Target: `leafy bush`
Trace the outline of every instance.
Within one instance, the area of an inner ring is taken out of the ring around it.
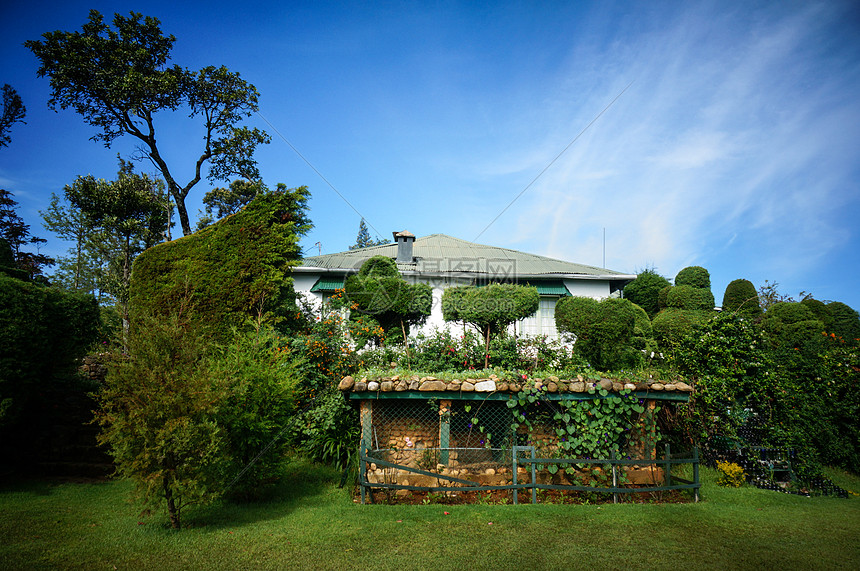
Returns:
[[[747,317],[754,318],[762,314],[762,310],[759,301],[758,293],[754,286],[749,280],[743,279],[736,279],[728,284],[724,293],[722,304],[722,311],[734,312]]]
[[[363,325],[373,329],[375,325],[382,329],[384,338],[390,342],[405,342],[404,332],[407,336],[410,326],[423,323],[430,314],[432,303],[432,290],[428,284],[409,284],[401,277],[393,259],[382,256],[375,256],[365,261],[357,275],[349,276],[345,283],[345,298],[351,308],[350,319],[358,321],[364,317],[373,319],[375,323],[366,318]]]
[[[695,288],[704,289],[710,289],[711,285],[709,272],[705,268],[698,266],[691,266],[683,269],[676,275],[674,282],[675,286],[680,286],[687,285]]]
[[[660,311],[659,300],[660,292],[666,287],[671,285],[668,279],[651,269],[647,269],[638,274],[637,278],[625,286],[623,291],[624,298],[643,308],[650,319]]]
[[[509,325],[535,313],[539,305],[539,295],[535,287],[509,284],[490,284],[483,287],[467,286],[446,288],[442,297],[442,306],[443,316],[446,321],[459,321],[473,326],[483,334],[487,355],[485,359],[484,368],[488,365],[490,338],[499,334]]]
[[[280,183],[276,191],[260,195],[241,211],[189,236],[153,247],[138,256],[133,267],[130,289],[131,318],[148,315],[167,315],[190,303],[195,318],[208,327],[221,339],[229,339],[233,329],[243,327],[247,317],[270,314],[280,319],[296,315],[290,268],[300,262],[299,238],[311,228],[306,212],[309,193],[305,186],[290,190]]]
[[[117,350],[112,354],[104,389],[96,396],[100,406],[96,418],[102,429],[98,441],[109,446],[119,474],[135,482],[137,492],[144,503],[157,506],[165,502],[172,527],[180,529],[182,509],[188,505],[212,500],[223,492],[228,462],[227,434],[218,423],[219,406],[229,395],[226,376],[213,374],[209,358],[210,346],[201,329],[185,316],[174,314],[156,318],[142,317],[130,331],[128,355]]]
[[[342,469],[348,469],[356,459],[360,440],[360,429],[359,416],[356,410],[348,404],[343,394],[332,388],[324,393],[316,404],[297,415],[289,423],[291,444],[312,459]]]
[[[0,274],[0,395],[0,442],[9,465],[22,466],[36,460],[35,456],[42,451],[35,445],[37,411],[63,406],[63,403],[47,403],[44,396],[51,388],[76,386],[79,361],[96,340],[100,327],[99,308],[94,296],[67,292],[35,283],[26,282]],[[51,417],[57,414],[56,410],[51,412]]]
[[[658,296],[658,307],[660,311],[668,307],[667,302],[669,293],[674,286],[669,285],[664,287],[659,291]],[[653,321],[654,316],[651,316]]]
[[[825,323],[828,331],[836,334],[837,337],[841,337],[850,342],[860,340],[860,314],[849,306],[841,302],[833,302],[825,304],[830,318]]]
[[[687,285],[682,285],[671,288],[667,293],[667,298],[666,303],[667,307],[693,311],[698,310],[712,310],[714,307],[714,296],[710,290],[697,288]]]
[[[707,323],[711,313],[703,311],[687,311],[675,308],[668,308],[661,311],[652,321],[653,335],[660,346],[667,349],[681,342],[683,338],[691,333],[695,325]]]
[[[219,404],[217,423],[224,431],[228,455],[226,471],[234,485],[226,491],[235,498],[248,499],[261,497],[280,478],[287,441],[280,435],[295,410],[295,395],[299,382],[299,365],[272,327],[258,326],[250,330],[236,333],[230,343],[220,348],[212,359],[212,375],[225,378],[226,395]]]
[[[637,312],[634,305],[628,300],[613,298],[607,298],[599,302],[591,298],[577,297],[569,297],[560,299],[556,306],[555,313],[556,324],[559,331],[573,334],[576,338],[574,349],[593,366],[600,370],[616,370],[626,368],[634,368],[642,364],[642,354],[632,346]]]

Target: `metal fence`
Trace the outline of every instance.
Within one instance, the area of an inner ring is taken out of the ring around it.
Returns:
[[[620,494],[690,489],[698,500],[698,451],[682,457],[671,455],[667,447],[659,460],[654,450],[637,441],[622,438],[609,458],[566,458],[559,448],[556,427],[552,414],[536,414],[530,426],[517,423],[514,413],[505,400],[449,400],[431,398],[423,399],[362,401],[362,446],[360,480],[362,502],[373,498],[372,490],[382,490],[391,495],[402,496],[415,492],[509,491],[515,504],[521,491],[531,491],[533,503],[538,489],[568,492],[595,492],[611,495],[616,502]],[[680,463],[690,465],[685,474],[693,479],[680,479],[677,467]]]

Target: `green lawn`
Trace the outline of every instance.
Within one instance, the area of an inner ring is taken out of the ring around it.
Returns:
[[[298,461],[292,465],[289,482],[275,502],[246,505],[217,504],[186,514],[186,530],[170,531],[164,515],[140,516],[140,508],[128,502],[130,487],[127,482],[85,484],[33,482],[4,486],[0,491],[0,569],[72,568],[93,569],[354,569],[550,569],[573,568],[614,569],[860,569],[860,499],[808,498],[748,488],[725,490],[714,485],[715,474],[703,469],[703,501],[697,504],[395,506],[355,504],[346,492],[337,488],[337,475]],[[860,478],[832,471],[838,484],[860,493]]]

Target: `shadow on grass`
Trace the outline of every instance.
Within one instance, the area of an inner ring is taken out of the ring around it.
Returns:
[[[215,531],[226,528],[234,528],[280,518],[298,508],[318,504],[320,496],[342,494],[345,502],[349,491],[337,487],[342,473],[332,468],[320,465],[300,457],[290,458],[284,469],[284,476],[280,482],[264,494],[261,499],[249,501],[222,499],[210,505],[196,507],[183,514],[183,527]]]

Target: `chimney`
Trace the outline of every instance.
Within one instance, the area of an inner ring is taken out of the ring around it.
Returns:
[[[415,236],[408,231],[404,230],[404,231],[393,233],[394,240],[397,245],[397,250],[396,263],[410,264],[413,263],[413,244],[415,240]]]

